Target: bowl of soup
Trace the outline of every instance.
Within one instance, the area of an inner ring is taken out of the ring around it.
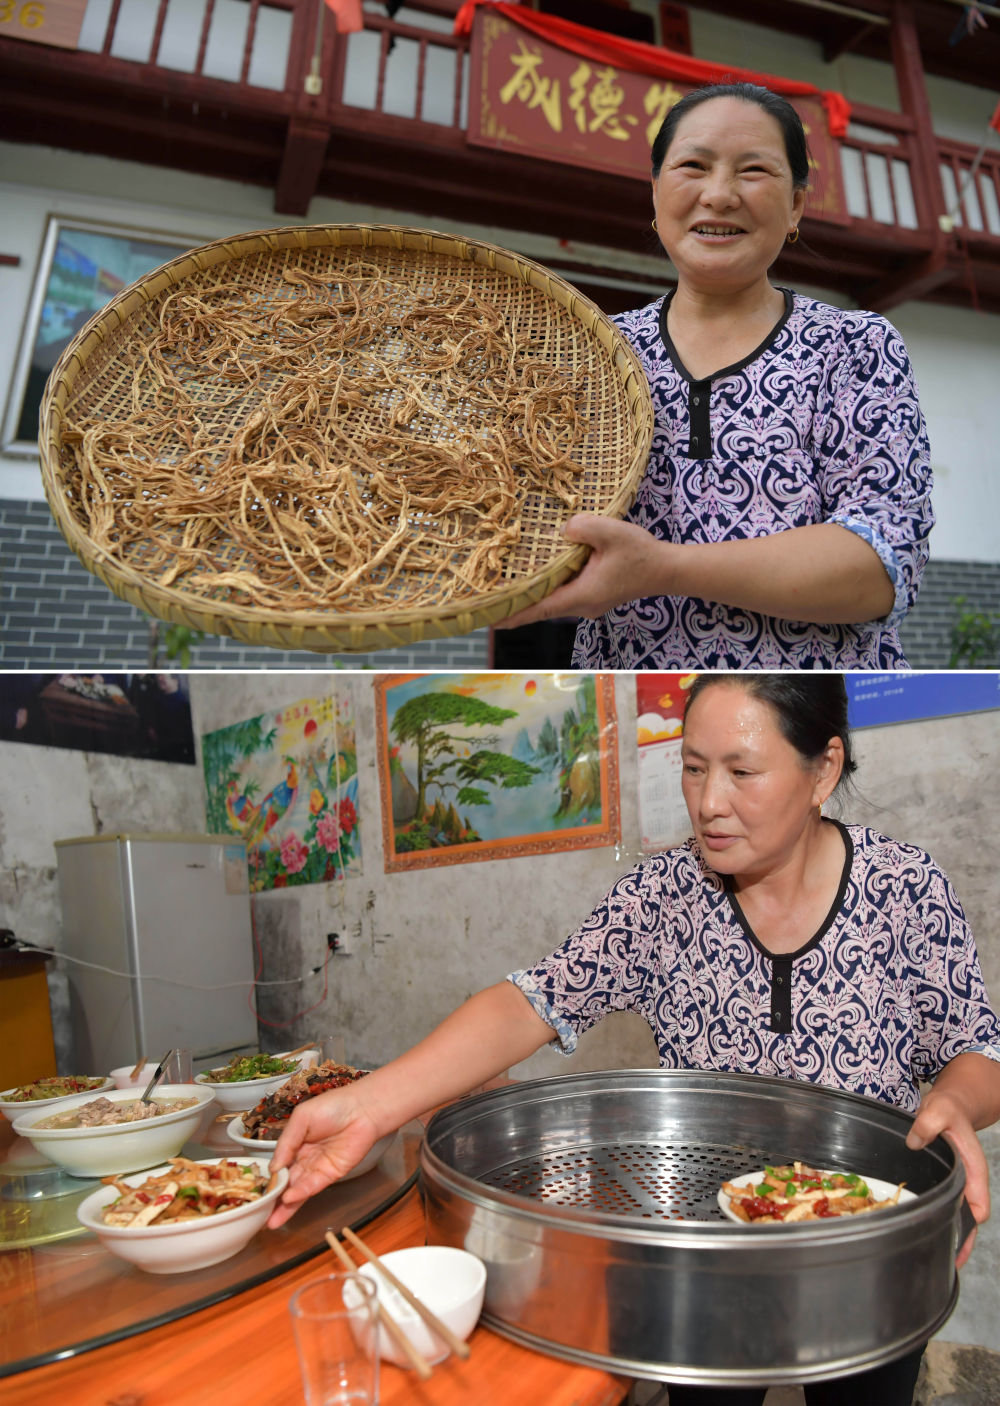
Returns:
[[[54,1108],[21,1113],[13,1122],[14,1132],[30,1141],[37,1151],[74,1176],[90,1178],[134,1172],[162,1163],[176,1155],[198,1128],[205,1110],[213,1101],[212,1090],[193,1084],[158,1084],[150,1101],[151,1112],[143,1109],[136,1089],[110,1089],[96,1096],[86,1093],[61,1102]]]

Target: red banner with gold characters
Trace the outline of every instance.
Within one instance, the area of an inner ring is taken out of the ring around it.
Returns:
[[[88,0],[0,0],[0,37],[11,38],[53,46],[76,49]]]
[[[531,33],[490,9],[478,9],[475,15],[472,40],[468,140],[475,144],[636,178],[650,180],[650,146],[668,110],[696,85],[626,71],[587,60]],[[811,179],[806,215],[840,224],[848,221],[837,142],[830,135],[820,95],[788,97],[803,121],[810,150]]]

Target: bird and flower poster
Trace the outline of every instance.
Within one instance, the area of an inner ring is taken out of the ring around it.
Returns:
[[[210,833],[236,833],[245,839],[251,892],[323,882],[362,871],[355,721],[347,691],[320,698],[308,698],[204,735],[202,751],[207,794],[206,819]]]
[[[377,745],[386,872],[613,844],[620,832],[613,676],[570,674],[454,674],[388,675],[375,681]]]

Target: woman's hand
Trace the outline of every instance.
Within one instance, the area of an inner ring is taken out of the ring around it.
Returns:
[[[988,1219],[990,1212],[989,1176],[986,1158],[961,1095],[944,1088],[940,1089],[935,1085],[926,1094],[906,1139],[906,1145],[913,1150],[920,1150],[942,1134],[959,1155],[965,1170],[966,1179],[965,1198],[978,1225]],[[964,1265],[971,1254],[977,1232],[975,1227],[960,1248],[956,1262],[957,1267]]]
[[[271,1162],[271,1172],[289,1167],[289,1182],[266,1224],[273,1230],[288,1221],[305,1201],[344,1175],[360,1162],[382,1134],[355,1088],[351,1086],[334,1089],[304,1101],[296,1107],[280,1137]]]
[[[659,541],[644,529],[632,524],[594,514],[574,515],[565,525],[564,534],[567,541],[591,546],[591,554],[578,575],[536,604],[528,607],[495,626],[499,629],[517,627],[542,620],[563,617],[597,618],[613,607],[647,595],[666,594],[664,575],[667,555],[677,548]]]

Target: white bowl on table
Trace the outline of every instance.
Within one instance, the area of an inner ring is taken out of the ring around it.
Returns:
[[[448,1246],[415,1246],[380,1255],[381,1262],[408,1288],[461,1340],[468,1339],[482,1311],[486,1281],[486,1268],[482,1261],[468,1251]],[[448,1355],[449,1349],[394,1287],[380,1275],[376,1266],[366,1262],[358,1272],[372,1281],[377,1289],[380,1304],[395,1320],[416,1349],[430,1364],[439,1361]],[[411,1365],[384,1328],[379,1326],[377,1346],[381,1357],[403,1367]]]
[[[373,1169],[396,1138],[398,1133],[392,1132],[377,1141],[359,1163],[338,1179],[338,1183],[356,1178]],[[248,1150],[265,1152],[269,1156],[277,1146],[277,1140],[257,1139],[246,1136],[242,1116],[237,1116],[226,1127],[228,1137],[235,1143]]]
[[[24,1113],[13,1122],[14,1132],[31,1142],[38,1152],[64,1168],[70,1175],[87,1178],[129,1173],[154,1166],[176,1155],[198,1128],[205,1108],[213,1101],[212,1091],[196,1084],[160,1084],[153,1092],[153,1102],[178,1099],[196,1099],[194,1105],[139,1122],[79,1128],[41,1129],[34,1126],[48,1115],[47,1110]],[[61,1101],[55,1111],[62,1114],[102,1096],[114,1104],[137,1101],[136,1089],[109,1090],[101,1094],[89,1093]]]
[[[35,1110],[46,1110],[64,1103],[69,1099],[84,1096],[94,1099],[113,1086],[113,1080],[105,1076],[78,1076],[79,1077],[93,1078],[96,1082],[93,1088],[85,1091],[84,1095],[70,1093],[39,1099],[14,1099],[10,1097],[17,1089],[40,1081],[26,1081],[25,1083],[0,1092],[0,1110],[12,1122],[22,1114]]]
[[[278,1090],[298,1071],[316,1064],[318,1057],[318,1050],[312,1050],[298,1055],[278,1054],[275,1058],[295,1058],[295,1068],[278,1074],[262,1076],[244,1080],[216,1082],[206,1076],[218,1070],[203,1071],[195,1076],[195,1083],[211,1090],[216,1100],[224,1111],[239,1112],[251,1110],[266,1095]]]
[[[133,1079],[132,1075],[133,1065],[112,1069],[109,1074],[117,1089],[143,1089],[149,1082],[155,1073],[158,1066],[156,1061],[149,1061],[142,1065]]]
[[[101,1211],[120,1195],[114,1186],[103,1186],[84,1199],[77,1209],[78,1220],[89,1230],[93,1231],[106,1250],[148,1272],[165,1274],[192,1271],[216,1264],[240,1252],[263,1226],[288,1182],[288,1169],[283,1169],[275,1176],[275,1184],[260,1198],[242,1206],[198,1219],[137,1227],[106,1225],[101,1218]],[[170,1171],[167,1164],[121,1179],[131,1186],[141,1186],[147,1177]],[[251,1161],[266,1175],[269,1164],[268,1157],[239,1158],[241,1166]],[[201,1165],[215,1165],[221,1158],[200,1159]]]

